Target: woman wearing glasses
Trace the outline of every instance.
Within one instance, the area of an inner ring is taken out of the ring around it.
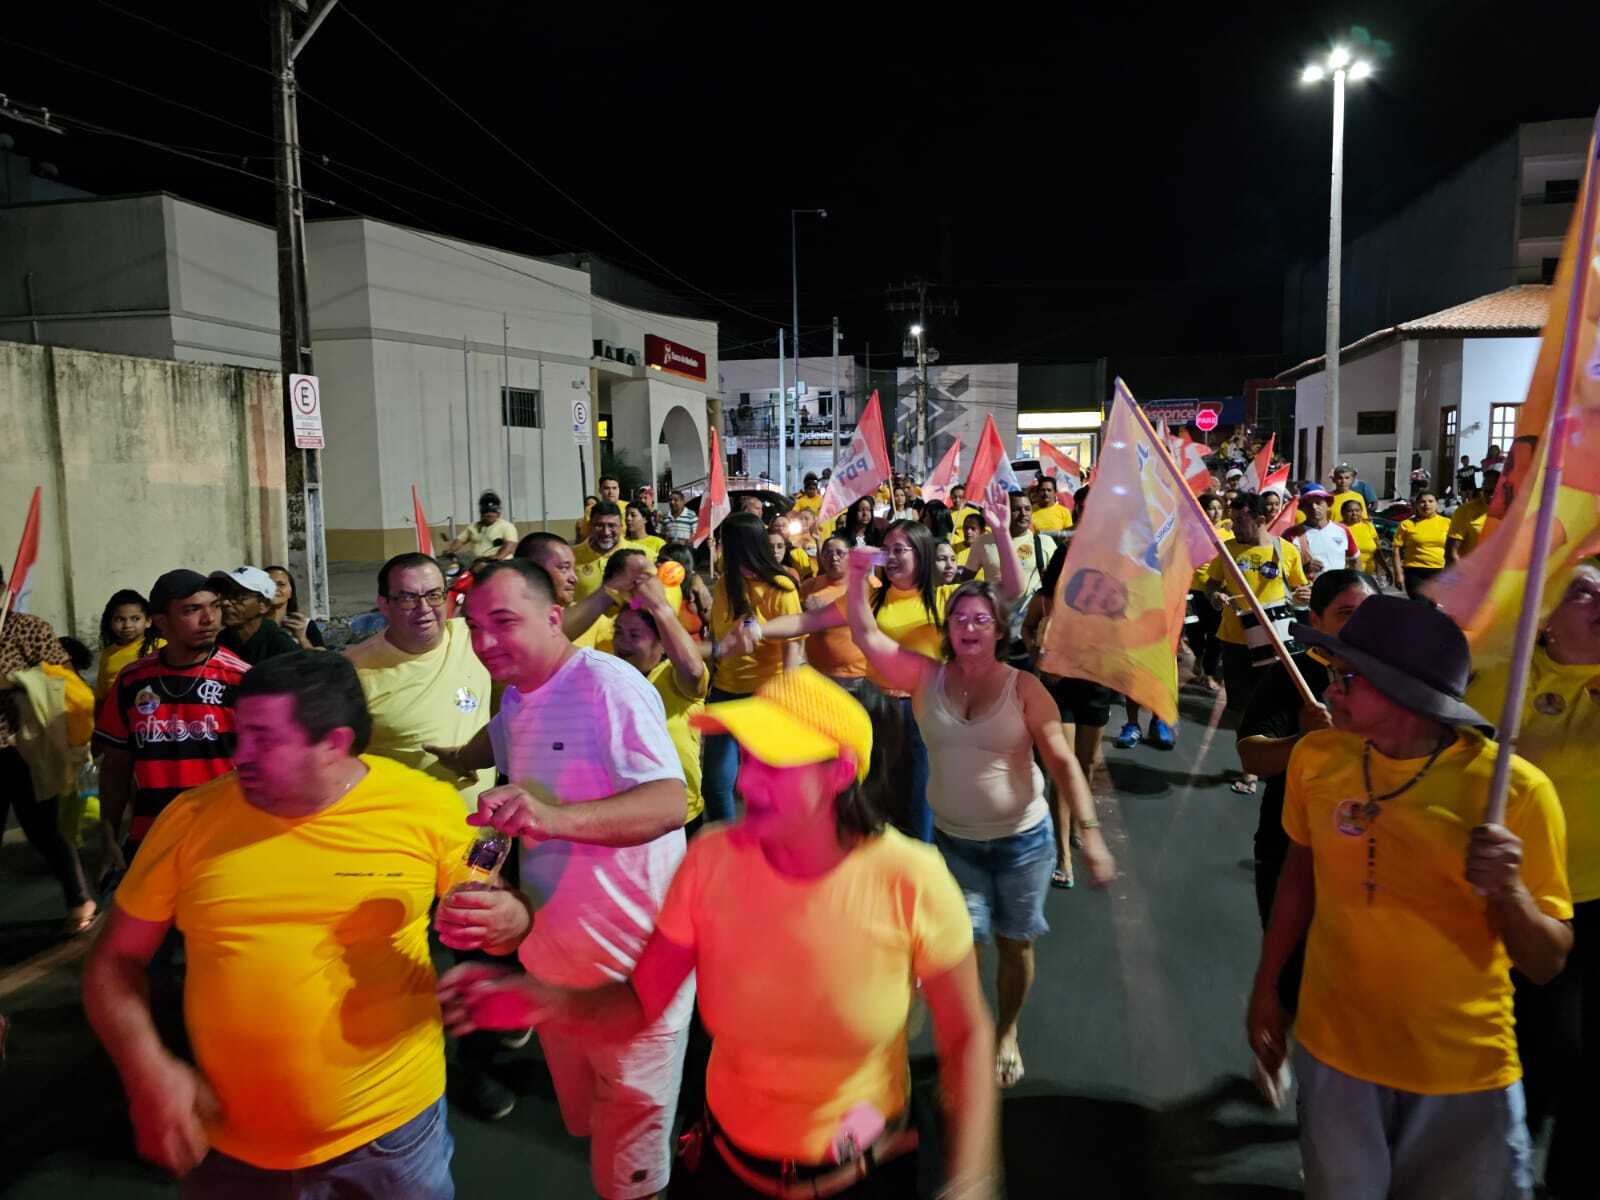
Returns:
[[[848,613],[854,639],[887,686],[908,692],[929,760],[928,804],[934,816],[935,842],[964,893],[978,943],[994,940],[998,948],[996,1080],[1001,1087],[1014,1086],[1024,1075],[1018,1032],[1019,1014],[1034,977],[1033,942],[1049,928],[1043,910],[1057,856],[1043,776],[1033,756],[1036,749],[1083,833],[1084,855],[1096,887],[1105,887],[1115,874],[1115,863],[1103,840],[1088,784],[1062,732],[1059,709],[1037,677],[1009,666],[1002,658],[1007,641],[1006,609],[989,583],[966,582],[949,595],[940,658],[932,659],[902,646],[880,629],[867,585],[871,559],[856,550],[849,563]]]

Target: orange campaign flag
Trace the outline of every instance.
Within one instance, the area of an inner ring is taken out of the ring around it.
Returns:
[[[1544,585],[1533,612],[1533,631],[1561,600],[1577,563],[1600,551],[1600,346],[1596,346],[1600,312],[1600,186],[1596,171],[1600,153],[1600,119],[1590,140],[1588,164],[1559,262],[1540,351],[1484,532],[1475,550],[1430,582],[1424,590],[1462,627],[1471,645],[1475,672],[1504,670],[1532,648],[1516,646],[1533,564],[1543,544]]]
[[[922,489],[922,499],[926,501],[937,500],[948,505],[950,489],[959,483],[960,439],[956,438],[934,469]]]
[[[433,548],[431,530],[424,513],[418,494],[416,485],[412,484],[411,489],[417,538],[417,548],[418,552],[429,556],[433,556]]]
[[[701,498],[696,527],[691,539],[691,546],[698,547],[704,543],[728,516],[731,510],[727,486],[725,466],[716,429],[712,428],[708,430],[710,444],[709,454],[710,458],[707,487]]]
[[[886,445],[878,391],[875,389],[858,422],[845,461],[836,465],[817,517],[819,523],[831,520],[861,498],[873,495],[880,485],[888,481],[893,468]]]
[[[1193,496],[1182,493],[1162,442],[1141,415],[1127,387],[1118,379],[1096,466],[1093,504],[1076,527],[1042,640],[1040,668],[1050,674],[1096,681],[1147,708],[1169,724],[1177,721],[1178,684],[1175,645],[1183,627],[1188,587],[1195,565],[1209,557],[1210,537]]]

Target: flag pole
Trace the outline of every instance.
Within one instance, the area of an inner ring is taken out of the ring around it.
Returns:
[[[1580,322],[1585,318],[1586,295],[1596,230],[1596,176],[1593,160],[1600,145],[1600,117],[1596,120],[1597,137],[1591,139],[1587,183],[1571,265],[1573,277],[1552,408],[1544,435],[1549,441],[1545,470],[1535,517],[1528,572],[1511,655],[1507,690],[1496,734],[1498,750],[1483,820],[1485,824],[1502,824],[1509,788],[1511,764],[1520,730],[1533,649],[1541,619],[1549,553],[1564,465]]]
[[[13,599],[15,594],[11,591],[8,583],[5,587],[4,601],[0,601],[0,634],[3,634],[5,624],[12,606]]]
[[[1126,399],[1147,435],[1159,447],[1159,458],[1181,496],[1180,503],[1186,504],[1203,525],[1234,586],[1238,588],[1259,624],[1266,630],[1274,653],[1307,705],[1320,705],[1320,701],[1311,690],[1271,621],[1267,617],[1264,607],[1248,584],[1236,561],[1226,550],[1218,532],[1205,514],[1163,441],[1157,437],[1148,417],[1139,407],[1122,381],[1118,380],[1117,394]]]

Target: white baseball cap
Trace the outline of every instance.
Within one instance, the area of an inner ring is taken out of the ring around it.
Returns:
[[[256,593],[271,603],[276,601],[277,585],[264,570],[251,566],[242,566],[230,571],[221,571],[213,572],[211,580],[219,581],[226,580],[238,588]]]

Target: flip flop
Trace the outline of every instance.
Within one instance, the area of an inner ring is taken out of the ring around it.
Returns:
[[[1074,875],[1070,866],[1065,869],[1058,868],[1052,871],[1051,878],[1051,884],[1052,888],[1071,889],[1076,885]]]
[[[1230,787],[1233,792],[1243,795],[1254,795],[1256,792],[1256,781],[1252,780],[1239,779],[1231,782]]]

